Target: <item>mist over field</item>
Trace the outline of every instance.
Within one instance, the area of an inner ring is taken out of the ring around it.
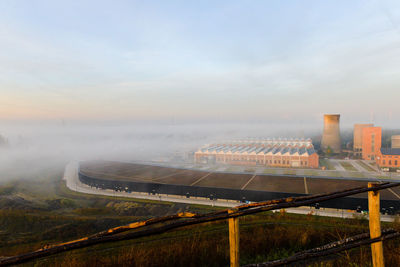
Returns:
[[[0,149],[0,182],[21,178],[29,178],[30,173],[56,167],[61,168],[68,162],[72,160],[90,160],[97,159],[127,161],[167,161],[176,155],[182,157],[206,144],[230,139],[252,137],[311,137],[319,132],[318,128],[298,125],[294,124],[288,125],[257,123],[171,123],[105,122],[80,123],[76,122],[56,121],[58,122],[20,122],[4,123],[0,125],[0,134],[6,140],[6,144],[2,145]]]

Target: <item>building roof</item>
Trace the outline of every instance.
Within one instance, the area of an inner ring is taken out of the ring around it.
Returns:
[[[254,152],[257,154],[261,152],[265,149],[267,148],[262,147],[261,147],[257,148],[258,149]]]
[[[400,148],[381,148],[381,150],[380,150],[383,155],[400,155]]]
[[[315,153],[316,153],[314,148],[308,148],[307,151],[308,154],[311,155]]]
[[[206,153],[210,153],[214,154],[217,153],[222,154],[227,153],[231,154],[231,153],[248,155],[250,153],[258,155],[264,154],[273,155],[311,155],[317,152],[314,148],[310,139],[266,139],[261,142],[258,140],[253,140],[254,142],[247,140],[240,142],[226,142],[217,144],[213,144],[200,148],[199,151]]]
[[[312,141],[310,138],[304,139],[306,138],[268,138],[264,139],[254,138],[248,138],[244,139],[238,139],[227,142],[227,143],[241,145],[253,145],[257,146],[264,145],[291,145],[295,146],[296,145],[303,146],[303,145],[307,146],[312,145]]]
[[[290,148],[289,147],[285,147],[281,150],[281,154],[284,154],[288,152]]]

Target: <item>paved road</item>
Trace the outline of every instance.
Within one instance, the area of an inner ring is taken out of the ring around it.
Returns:
[[[118,192],[111,190],[103,190],[90,187],[80,182],[78,178],[78,172],[79,162],[71,162],[66,166],[63,178],[66,182],[66,185],[70,190],[82,193],[120,197],[125,197],[143,199],[181,203],[226,207],[232,207],[240,205],[239,201],[235,201],[221,200],[213,201],[203,198],[195,198],[193,197],[189,198],[177,196],[159,195],[150,195],[146,193],[142,193],[134,192],[130,193],[124,192]],[[344,218],[352,218],[362,216],[361,214],[353,211],[334,209],[322,208],[318,210],[308,207],[301,207],[297,208],[292,208],[286,209],[286,212],[298,214],[311,214],[321,216]],[[392,222],[395,220],[396,216],[381,215],[381,221]]]

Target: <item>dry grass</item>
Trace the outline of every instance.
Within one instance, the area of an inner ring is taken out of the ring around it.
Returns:
[[[321,167],[324,166],[325,166],[327,170],[335,170],[335,168],[331,162],[327,159],[320,159],[319,164]]]
[[[7,199],[21,193],[34,199],[36,195],[42,197],[31,204],[31,210],[19,208],[0,210],[0,255],[15,255],[36,249],[47,243],[55,243],[77,238],[118,225],[137,220],[173,213],[184,210],[200,213],[210,212],[213,208],[196,205],[182,205],[150,201],[87,195],[69,191],[58,178],[39,186],[26,182],[10,186],[0,187],[2,196]],[[180,230],[142,239],[99,245],[74,251],[63,253],[25,264],[27,266],[172,266],[227,266],[229,259],[227,228],[226,222],[217,222],[184,228]],[[254,263],[285,257],[302,250],[311,248],[355,234],[368,231],[368,221],[360,219],[345,219],[298,215],[283,213],[264,213],[240,219],[240,246],[241,264]],[[311,266],[370,266],[369,246],[346,253],[340,254],[338,258],[326,259],[322,262],[309,262],[304,264]],[[398,266],[400,262],[400,241],[385,241],[385,260],[387,266]],[[390,225],[386,224],[384,226],[397,227],[398,224]]]
[[[70,252],[37,261],[35,265],[46,266],[166,266],[228,266],[229,260],[227,226],[226,222],[217,222],[185,228],[181,231],[177,231],[143,239],[102,245]],[[240,223],[240,260],[242,264],[261,262],[286,257],[298,251],[314,247],[368,230],[368,224],[366,220],[350,219],[346,220],[311,216],[302,216],[284,213],[267,213],[259,215],[241,218]],[[369,246],[343,253],[337,257],[300,263],[309,266],[370,266]],[[398,241],[385,241],[385,259],[388,266],[396,266],[400,261],[400,245]]]
[[[340,164],[340,166],[341,164],[343,168],[348,171],[359,171],[349,162],[345,162],[341,161]]]
[[[376,170],[361,160],[358,160],[357,163],[363,167],[365,169],[370,172],[376,172]]]

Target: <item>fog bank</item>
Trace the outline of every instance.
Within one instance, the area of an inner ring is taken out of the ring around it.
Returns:
[[[6,145],[0,147],[0,181],[6,181],[11,179],[28,178],[30,173],[57,167],[61,167],[71,160],[89,160],[98,159],[128,161],[168,161],[177,156],[182,158],[189,153],[206,144],[232,139],[251,137],[310,137],[319,133],[320,129],[304,125],[292,124],[288,125],[278,124],[252,123],[247,124],[241,123],[151,123],[123,122],[113,123],[105,122],[85,123],[58,121],[60,122],[9,122],[0,124],[0,133],[6,141]]]

